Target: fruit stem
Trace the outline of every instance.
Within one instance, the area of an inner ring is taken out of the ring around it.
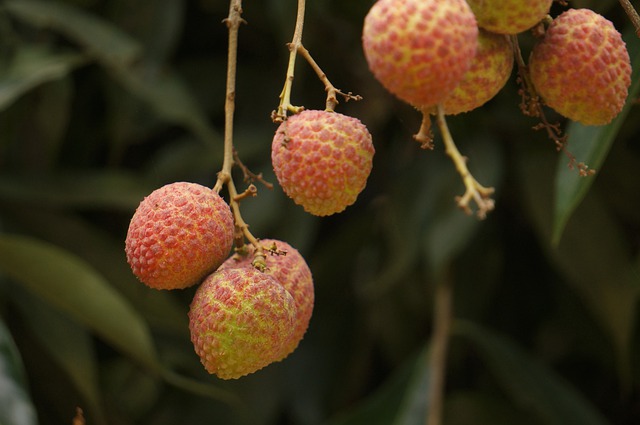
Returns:
[[[627,15],[631,21],[636,31],[636,35],[640,38],[640,16],[634,7],[629,0],[620,0],[620,3]]]
[[[452,160],[457,170],[461,177],[466,188],[465,194],[460,197],[456,197],[457,205],[468,214],[472,213],[468,203],[473,200],[478,207],[476,214],[479,219],[484,219],[489,211],[493,210],[495,205],[491,196],[494,191],[494,187],[484,187],[475,179],[466,166],[467,158],[461,155],[454,142],[447,125],[445,117],[444,110],[441,105],[437,105],[437,123],[441,133],[445,146],[445,152]]]
[[[352,100],[362,100],[361,96],[352,94],[351,92],[345,93],[335,87],[329,80],[325,74],[306,48],[302,45],[302,38],[304,22],[305,6],[305,0],[298,0],[298,6],[295,29],[292,41],[288,45],[290,53],[289,60],[285,82],[283,89],[279,96],[280,102],[277,111],[272,112],[272,120],[278,123],[286,120],[287,112],[297,113],[302,111],[305,108],[291,105],[291,94],[294,77],[296,59],[298,54],[302,56],[309,64],[324,85],[327,93],[326,106],[326,111],[333,112],[338,103],[337,96],[340,95],[347,101]]]
[[[345,93],[338,89],[333,85],[317,63],[313,58],[308,50],[301,43],[298,48],[298,52],[309,64],[316,73],[319,78],[324,85],[327,93],[326,105],[325,110],[329,112],[333,112],[338,103],[337,96],[338,95],[342,96],[346,101],[353,100],[357,101],[363,98],[359,95],[353,95],[351,92]]]
[[[233,131],[235,107],[235,97],[237,66],[238,33],[240,25],[247,22],[241,17],[242,11],[242,0],[230,0],[229,16],[223,21],[227,26],[229,34],[228,49],[227,79],[225,105],[224,154],[222,169],[218,174],[217,180],[213,190],[219,193],[225,184],[229,194],[229,204],[233,214],[236,232],[234,237],[236,246],[241,248],[245,243],[245,239],[255,246],[256,259],[264,258],[263,250],[255,236],[249,231],[249,227],[242,217],[238,203],[247,196],[255,196],[255,186],[251,185],[248,190],[239,195],[231,174],[237,155],[235,151],[233,140]]]
[[[431,130],[432,125],[431,116],[433,110],[432,106],[428,108],[421,108],[422,118],[421,125],[419,131],[413,137],[416,141],[420,143],[422,149],[426,149],[433,150],[434,148],[433,138],[433,134]]]
[[[288,65],[284,87],[279,97],[280,101],[277,111],[272,114],[272,118],[274,122],[281,122],[285,120],[287,116],[287,112],[291,112],[296,113],[302,111],[304,107],[296,107],[291,104],[291,91],[294,78],[296,57],[302,44],[302,38],[304,23],[305,8],[306,4],[305,0],[298,0],[296,21],[293,38],[291,42],[288,46],[290,52]]]
[[[231,171],[234,161],[233,132],[233,128],[235,108],[235,98],[237,63],[237,58],[238,36],[239,28],[242,23],[247,23],[241,18],[242,10],[242,0],[231,0],[228,17],[222,21],[227,25],[229,34],[226,85],[225,110],[224,145],[224,153],[222,169],[218,174],[218,178],[213,189],[218,193],[221,191],[223,185],[231,180]]]

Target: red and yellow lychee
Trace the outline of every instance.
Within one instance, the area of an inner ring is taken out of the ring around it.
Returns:
[[[291,339],[296,319],[296,308],[294,299],[274,278],[254,268],[241,268],[220,269],[208,276],[198,288],[192,301],[188,315],[191,338],[194,348],[206,370],[222,379],[235,379],[254,372],[280,359],[285,348]]]
[[[462,81],[441,103],[445,113],[452,115],[470,111],[483,105],[497,94],[504,86],[508,80],[513,68],[513,54],[511,44],[505,35],[495,34],[481,29],[479,36],[479,43],[477,52],[472,62],[470,69],[466,72]]]
[[[264,273],[272,277],[290,293],[295,302],[297,314],[291,340],[285,346],[281,358],[285,358],[295,350],[306,332],[312,315],[314,304],[314,290],[312,274],[305,260],[297,250],[287,243],[279,240],[269,239],[259,241],[264,250],[265,255],[264,264]],[[219,270],[238,268],[254,268],[253,264],[255,249],[252,245],[247,245],[247,252],[242,255],[238,254],[231,257],[220,266]]]
[[[603,125],[609,123],[622,109],[626,100],[631,80],[631,68],[629,55],[622,37],[609,20],[589,9],[569,9],[553,20],[541,41],[534,46],[529,62],[530,77],[536,90],[546,104],[567,118],[588,125]]]
[[[362,39],[365,56],[371,71],[386,89],[402,100],[418,108],[433,106],[442,101],[459,83],[470,66],[477,47],[478,29],[473,12],[465,0],[379,0],[373,5],[365,18]]]
[[[476,17],[479,26],[491,32],[502,34],[516,34],[530,29],[546,17],[550,10],[553,0],[467,0]]]
[[[140,203],[131,220],[125,242],[125,249],[127,260],[138,279],[150,287],[157,289],[180,289],[194,285],[219,266],[228,256],[233,243],[234,220],[229,206],[213,189],[194,183],[178,182],[166,185],[154,191]]]
[[[340,212],[353,203],[364,188],[372,167],[372,160],[375,151],[369,131],[358,119],[335,112],[315,110],[305,110],[289,118],[280,124],[273,139],[271,157],[276,177],[285,193],[308,212],[318,216],[325,216]]]

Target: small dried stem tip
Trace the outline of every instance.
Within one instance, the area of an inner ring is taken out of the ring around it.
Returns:
[[[264,179],[262,173],[256,174],[251,171],[248,167],[243,164],[238,155],[236,150],[234,149],[233,155],[234,159],[234,164],[239,167],[242,171],[243,175],[243,179],[245,183],[253,183],[257,181],[264,185],[267,189],[272,190],[274,185]]]
[[[640,38],[640,16],[634,7],[629,0],[620,0],[620,3],[623,8],[631,21],[636,31],[636,35]]]
[[[325,74],[306,48],[301,44],[298,49],[298,53],[307,61],[324,85],[327,93],[326,107],[325,111],[334,111],[334,110],[338,103],[337,96],[339,95],[344,98],[345,102],[352,100],[357,101],[363,98],[359,95],[355,95],[350,92],[345,93],[335,87],[329,80]]]
[[[421,144],[421,149],[426,149],[433,150],[434,148],[432,127],[431,116],[434,108],[424,108],[421,110],[422,116],[422,120],[420,128],[417,134],[412,137]]]
[[[491,196],[494,192],[494,187],[483,187],[472,175],[466,166],[467,158],[461,155],[454,142],[447,125],[443,108],[439,104],[437,107],[437,121],[445,146],[447,155],[451,158],[464,183],[466,190],[463,196],[456,197],[457,205],[469,215],[473,212],[469,205],[471,201],[475,202],[478,208],[476,214],[479,219],[486,218],[487,213],[494,209],[495,204]]]

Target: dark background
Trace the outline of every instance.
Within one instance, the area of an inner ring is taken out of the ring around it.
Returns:
[[[205,373],[189,340],[186,313],[195,288],[173,292],[155,292],[136,281],[125,262],[124,241],[129,220],[141,198],[167,182],[190,181],[212,186],[221,167],[227,45],[227,2],[212,0],[76,0],[56,1],[6,0],[0,3],[0,386],[0,424],[71,424],[77,407],[83,408],[88,424],[327,424],[421,424],[430,406],[428,354],[432,335],[435,286],[447,282],[454,290],[454,318],[446,369],[444,423],[450,425],[493,424],[640,424],[640,337],[638,323],[640,223],[640,157],[638,108],[630,105],[616,122],[604,128],[572,126],[547,109],[548,118],[568,129],[571,151],[599,172],[583,187],[544,132],[531,129],[538,121],[521,113],[515,72],[503,91],[483,108],[448,120],[451,132],[478,181],[496,188],[496,208],[484,222],[462,214],[453,199],[465,191],[436,131],[435,151],[423,151],[412,139],[420,124],[420,115],[385,92],[369,73],[360,44],[362,22],[373,1],[308,1],[303,42],[336,87],[364,96],[361,102],[340,103],[336,111],[357,117],[372,131],[376,154],[367,187],[344,213],[326,218],[308,216],[276,187],[272,192],[260,186],[258,197],[241,202],[242,214],[257,237],[283,239],[302,251],[315,277],[316,303],[310,327],[298,350],[283,361],[237,381],[222,381]],[[269,119],[283,85],[296,11],[295,0],[245,2],[238,57],[235,145],[244,164],[276,184],[270,162],[270,144],[276,125]],[[324,108],[324,88],[303,58],[298,58],[291,102],[312,109]],[[615,0],[571,1],[571,7],[590,7],[611,19],[627,39],[635,69],[640,63],[640,44],[620,6]],[[519,35],[525,58],[533,41],[530,34]],[[553,16],[567,8],[554,4]],[[246,185],[235,175],[240,191]]]

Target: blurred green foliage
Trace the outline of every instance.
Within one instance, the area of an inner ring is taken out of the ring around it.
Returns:
[[[338,105],[338,111],[360,118],[372,131],[377,152],[367,188],[344,214],[321,219],[307,215],[276,188],[242,203],[243,215],[256,236],[284,239],[304,253],[316,280],[316,306],[309,330],[297,351],[285,360],[240,380],[224,382],[206,374],[190,345],[186,314],[194,289],[168,293],[150,290],[133,278],[123,254],[128,221],[140,200],[161,184],[182,180],[212,185],[221,166],[226,60],[226,2],[210,0],[5,0],[0,3],[0,419],[2,425],[69,424],[80,406],[89,424],[353,425],[364,424],[422,425],[431,401],[429,363],[435,285],[450,278],[454,289],[454,322],[446,372],[445,425],[639,424],[640,420],[640,334],[637,310],[640,287],[640,144],[640,111],[634,105],[640,80],[640,44],[616,0],[571,1],[572,7],[591,7],[610,18],[625,35],[634,65],[633,95],[617,122],[602,128],[568,125],[571,152],[598,170],[597,176],[579,180],[543,133],[531,129],[537,122],[520,114],[515,75],[504,90],[482,109],[448,120],[453,135],[479,182],[496,187],[497,207],[483,223],[458,211],[453,200],[464,188],[438,141],[434,152],[421,151],[410,136],[418,130],[420,116],[385,92],[368,72],[359,41],[362,21],[373,1],[308,1],[304,43],[336,87],[362,95],[365,100]],[[270,119],[283,84],[296,7],[295,0],[246,2],[240,35],[235,144],[244,163],[275,183],[270,163],[270,145],[275,126]],[[298,62],[292,102],[315,110],[324,106],[324,89],[308,66]],[[525,54],[533,42],[527,33],[520,36]]]

